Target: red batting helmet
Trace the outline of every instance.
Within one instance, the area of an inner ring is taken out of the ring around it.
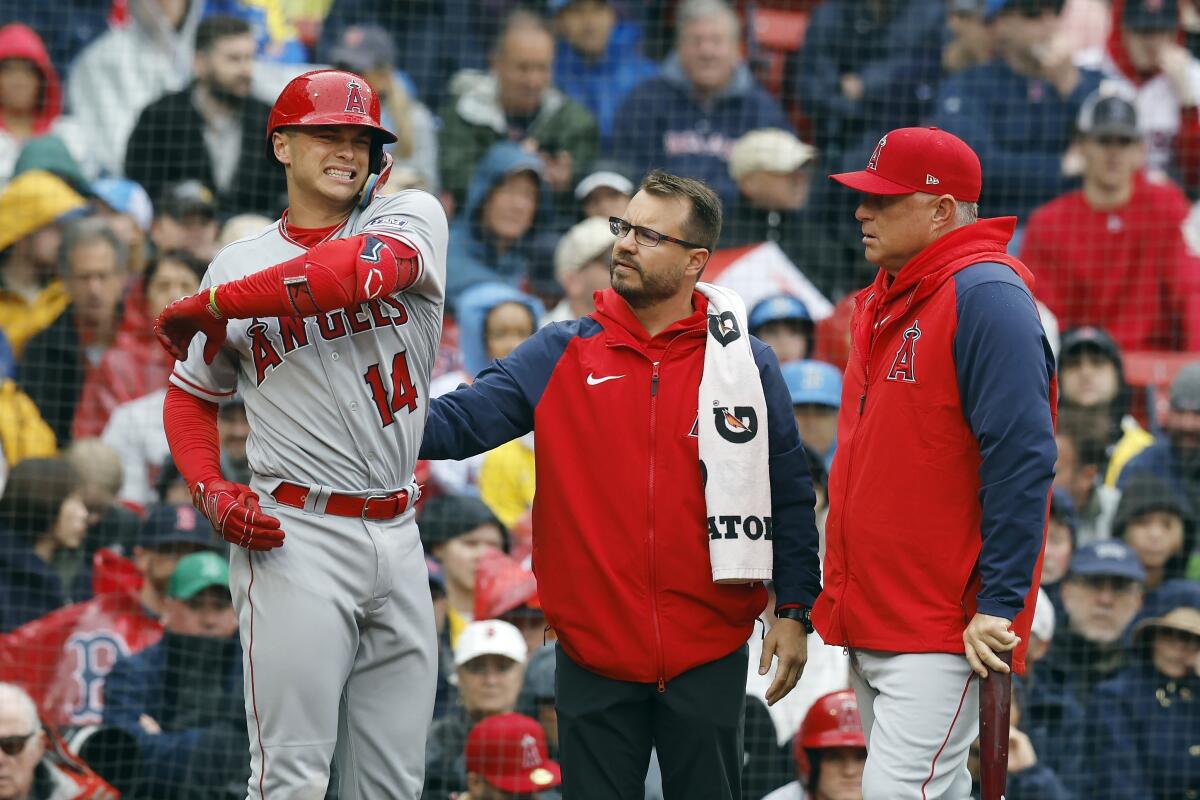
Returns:
[[[395,142],[397,137],[381,125],[381,107],[378,95],[362,77],[347,71],[324,69],[307,72],[291,80],[281,92],[270,113],[267,129],[267,144],[269,156],[274,159],[272,139],[274,131],[287,126],[354,125],[370,128],[374,136],[371,155],[370,171],[378,174],[383,144]]]
[[[830,693],[818,698],[808,712],[794,740],[794,755],[802,782],[808,789],[813,771],[809,751],[842,747],[866,747],[865,739],[855,693],[848,689]]]

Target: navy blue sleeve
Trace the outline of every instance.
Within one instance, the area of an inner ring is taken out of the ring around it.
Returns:
[[[505,358],[494,362],[478,374],[473,383],[432,400],[426,422],[419,458],[433,460],[461,460],[492,449],[530,432],[534,424],[534,410],[554,370],[571,340],[585,331],[585,335],[597,332],[600,326],[593,320],[585,319],[553,324],[540,329]]]
[[[982,584],[977,600],[977,612],[1012,619],[1023,609],[1043,543],[1048,500],[1057,454],[1049,398],[1049,384],[1054,372],[1054,359],[1032,297],[1015,273],[1004,264],[987,263],[970,266],[956,275],[958,322],[954,342],[954,355],[963,412],[981,448],[980,487],[982,552],[979,561]]]
[[[795,421],[791,400],[774,351],[763,342],[752,338],[752,345],[762,384],[767,408],[769,444],[769,473],[772,499],[773,575],[777,606],[792,605],[812,606],[821,590],[819,540],[814,511],[815,495],[804,451]]]

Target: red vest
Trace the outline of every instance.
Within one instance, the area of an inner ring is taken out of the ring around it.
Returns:
[[[962,633],[975,611],[975,598],[980,586],[978,563],[981,549],[980,450],[961,405],[954,351],[958,301],[954,275],[972,264],[991,262],[1007,265],[1031,288],[1034,278],[1021,262],[1004,253],[1014,219],[984,220],[946,235],[913,258],[894,280],[881,270],[874,284],[858,294],[851,326],[851,356],[845,374],[836,453],[830,476],[823,591],[813,610],[813,621],[826,643],[879,651],[964,653]],[[1021,671],[1042,567],[1040,555],[1024,611],[1014,620],[1013,631],[1022,639],[1013,661]],[[1056,387],[1052,380],[1050,406],[1056,408]]]

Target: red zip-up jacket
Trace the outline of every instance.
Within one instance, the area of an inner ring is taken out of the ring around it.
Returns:
[[[1016,223],[1014,217],[978,221],[944,236],[917,255],[893,279],[881,270],[873,285],[859,293],[851,326],[852,354],[845,375],[836,454],[830,475],[830,512],[826,524],[825,589],[811,615],[826,643],[887,652],[965,652],[961,634],[976,612],[1008,618],[1021,641],[1013,660],[1021,672],[1039,582],[1049,496],[1057,453],[1053,427],[1057,396],[1054,356],[1045,337],[1031,292],[1033,277],[1020,261],[1004,253]]]
[[[472,384],[431,401],[421,452],[421,459],[462,459],[533,431],[537,442],[533,564],[542,608],[568,656],[585,668],[610,678],[663,685],[684,671],[728,655],[746,642],[768,598],[762,584],[713,584],[708,547],[709,534],[698,451],[698,398],[708,326],[706,298],[694,292],[694,313],[651,339],[622,298],[610,289],[596,294],[595,314],[542,328],[509,356],[481,371]],[[821,591],[813,492],[788,393],[772,350],[754,339],[753,350],[766,397],[773,521],[773,576],[779,605],[811,605]]]

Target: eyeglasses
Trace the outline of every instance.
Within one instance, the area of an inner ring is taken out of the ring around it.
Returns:
[[[709,250],[709,247],[666,235],[645,227],[633,225],[627,221],[614,216],[609,218],[610,229],[611,233],[619,238],[624,238],[630,230],[634,231],[635,239],[640,245],[648,247],[655,247],[663,240],[688,248]]]
[[[36,735],[37,731],[34,731],[26,735],[0,737],[0,751],[9,756],[14,757],[22,753],[31,739]]]

